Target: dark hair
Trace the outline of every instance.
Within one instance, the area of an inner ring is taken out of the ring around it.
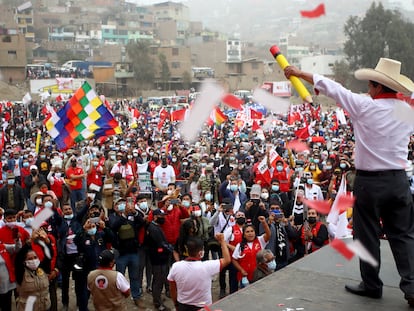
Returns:
[[[378,87],[376,86],[381,85],[384,92],[387,93],[396,93],[398,92],[380,83],[375,81],[369,80],[369,81],[374,87]]]
[[[204,243],[202,239],[198,237],[189,237],[187,241],[187,247],[189,256],[194,257],[196,257],[199,251],[203,250],[204,246]]]
[[[248,243],[244,235],[246,230],[246,229],[250,227],[254,229],[255,233],[256,231],[254,224],[250,222],[248,222],[244,225],[243,229],[242,240],[240,243],[240,253],[241,255]]]
[[[178,251],[180,258],[185,258],[184,253],[189,251],[185,248],[187,248],[187,244],[188,240],[191,236],[190,230],[193,229],[195,232],[195,224],[193,219],[187,219],[187,220],[183,222],[180,228],[179,236],[177,240],[177,245]]]

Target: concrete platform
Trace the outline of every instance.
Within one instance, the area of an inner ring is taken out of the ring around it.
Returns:
[[[209,307],[210,311],[219,310],[253,310],[308,311],[330,310],[341,311],[366,311],[370,310],[380,311],[411,310],[405,300],[403,294],[399,288],[399,276],[387,241],[381,241],[382,262],[381,269],[381,277],[384,283],[382,300],[356,296],[346,292],[344,288],[344,284],[356,284],[360,283],[359,266],[357,258],[348,261],[333,249],[328,246],[259,281],[232,295],[226,297]]]

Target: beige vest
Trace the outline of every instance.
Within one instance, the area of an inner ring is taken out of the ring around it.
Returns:
[[[35,296],[36,300],[33,306],[33,311],[46,311],[51,307],[51,303],[49,293],[49,283],[47,275],[40,267],[34,272],[30,271],[27,269],[25,270],[22,283],[17,288],[19,296],[17,299],[17,311],[23,311],[25,310],[27,298],[30,296]]]
[[[116,286],[117,275],[118,271],[110,270],[97,269],[90,272],[87,279],[88,287],[93,297],[93,303],[96,311],[125,311],[127,310],[125,297]]]

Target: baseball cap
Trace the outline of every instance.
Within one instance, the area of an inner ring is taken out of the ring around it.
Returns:
[[[98,258],[98,262],[100,266],[107,266],[114,260],[115,260],[118,254],[117,253],[115,250],[105,250],[101,252]]]
[[[258,184],[253,184],[250,192],[250,195],[259,195],[260,197],[261,191],[261,186]]]

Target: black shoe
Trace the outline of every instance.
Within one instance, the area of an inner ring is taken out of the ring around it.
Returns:
[[[224,289],[220,289],[219,299],[221,299],[225,297],[226,295],[226,291]]]
[[[406,298],[408,305],[409,303],[410,308],[414,308],[414,298],[412,297],[407,297],[406,295],[405,300]]]
[[[349,292],[356,295],[370,297],[370,298],[379,299],[382,297],[382,287],[381,289],[373,290],[367,289],[364,284],[364,283],[361,282],[359,285],[345,285],[345,289]]]

